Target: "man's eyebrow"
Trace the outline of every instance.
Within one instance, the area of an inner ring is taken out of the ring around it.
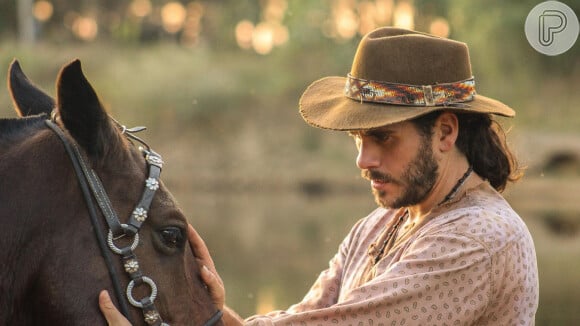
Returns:
[[[395,131],[389,128],[374,128],[372,129],[364,130],[360,132],[361,135],[370,136],[375,136],[380,135],[391,134]]]
[[[348,135],[353,137],[364,136],[374,136],[389,135],[394,133],[395,132],[393,129],[386,127],[382,127],[378,128],[354,130],[347,131]]]

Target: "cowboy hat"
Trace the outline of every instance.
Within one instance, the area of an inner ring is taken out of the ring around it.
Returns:
[[[472,74],[467,45],[461,42],[404,29],[388,27],[384,27],[375,30],[364,36],[359,45],[355,55],[350,73],[345,77],[328,77],[313,82],[304,92],[299,102],[300,112],[306,122],[316,127],[337,130],[350,130],[375,128],[411,119],[430,112],[445,109],[469,112],[488,113],[511,117],[516,114],[510,107],[496,100],[475,93],[475,82]]]

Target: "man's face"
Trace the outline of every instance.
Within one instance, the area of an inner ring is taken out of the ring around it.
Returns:
[[[357,163],[363,177],[371,182],[372,191],[378,205],[387,208],[397,208],[415,205],[421,203],[432,189],[438,177],[438,165],[434,157],[432,148],[431,137],[420,134],[411,122],[402,122],[388,126],[374,129],[350,132],[355,139],[358,151]]]

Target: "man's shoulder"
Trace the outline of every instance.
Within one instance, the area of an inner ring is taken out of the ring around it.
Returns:
[[[430,232],[453,234],[471,239],[478,242],[489,249],[495,251],[505,247],[516,242],[523,241],[527,242],[530,238],[528,229],[524,222],[503,197],[492,188],[482,187],[468,193],[459,203],[433,220]]]

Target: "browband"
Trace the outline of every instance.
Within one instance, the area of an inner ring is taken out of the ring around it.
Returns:
[[[360,79],[349,74],[348,73],[344,90],[347,97],[361,102],[370,102],[399,105],[416,106],[445,106],[472,101],[476,93],[474,77],[461,81],[450,83],[445,83],[430,85],[413,85]]]

